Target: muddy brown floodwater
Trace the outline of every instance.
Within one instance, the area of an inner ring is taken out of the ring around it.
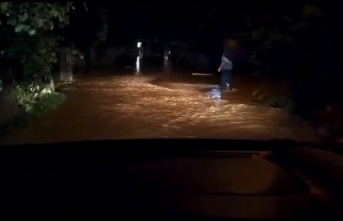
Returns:
[[[208,95],[197,87],[187,84],[179,84],[175,87],[169,87],[159,86],[151,83],[157,76],[151,76],[124,75],[118,76],[90,77],[78,80],[70,84],[64,85],[60,88],[68,94],[68,100],[56,110],[45,115],[21,129],[15,129],[2,139],[1,144],[16,143],[28,143],[83,140],[149,138],[214,138],[237,139],[289,139],[307,141],[316,139],[314,132],[303,123],[282,110],[259,105],[232,103],[229,98],[222,102],[220,107],[216,107],[213,100],[209,99]]]

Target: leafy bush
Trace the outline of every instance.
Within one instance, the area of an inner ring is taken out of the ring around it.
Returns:
[[[267,100],[266,105],[276,108],[283,108],[289,111],[292,111],[294,108],[294,104],[295,106],[293,99],[291,97],[284,95],[280,95],[278,96],[274,96],[268,99],[268,102]]]
[[[47,86],[40,85],[34,82],[29,82],[31,83],[21,84],[17,85],[15,89],[15,94],[19,105],[23,108],[26,113],[37,115],[46,111],[54,108],[58,106],[64,99],[64,95],[53,91]]]
[[[34,104],[29,114],[33,115],[34,116],[38,116],[48,111],[56,109],[58,106],[64,102],[66,98],[65,94],[56,92],[54,92],[47,94],[43,94],[37,102],[35,103]]]
[[[15,92],[16,97],[19,105],[23,107],[24,108],[26,112],[30,112],[32,109],[34,105],[43,95],[47,93],[51,93],[51,91],[49,88],[45,88],[34,82],[29,83],[16,85]]]
[[[261,83],[259,87],[253,92],[252,96],[256,98],[261,102],[262,102],[266,105],[269,106],[276,108],[281,108],[285,109],[289,111],[293,111],[295,107],[295,101],[290,95],[289,91],[288,86],[283,85],[276,82],[268,81],[267,78],[264,78]],[[272,84],[275,87],[271,87]]]
[[[1,43],[0,54],[0,92],[2,89],[2,82],[7,85],[15,86],[15,94],[23,113],[31,115],[37,115],[55,107],[63,101],[65,97],[64,95],[53,91],[52,87],[44,85],[46,81],[53,84],[52,69],[57,60],[59,49],[64,42],[63,46],[71,48],[72,54],[72,63],[82,58],[80,51],[73,47],[74,43],[66,40],[63,32],[69,24],[69,16],[74,7],[75,2],[0,2],[0,39]],[[106,23],[103,28],[104,32],[100,37],[105,38],[106,30]],[[105,16],[103,20],[105,23]]]

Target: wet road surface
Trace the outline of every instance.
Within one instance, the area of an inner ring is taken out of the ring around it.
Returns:
[[[80,140],[151,138],[214,138],[237,139],[291,139],[305,141],[316,139],[315,133],[303,123],[282,110],[259,105],[251,104],[243,100],[237,103],[237,95],[228,94],[218,108],[208,96],[205,91],[209,89],[212,83],[204,84],[178,83],[166,81],[158,86],[155,82],[159,75],[112,75],[110,76],[81,78],[70,84],[66,84],[60,87],[68,96],[68,100],[56,110],[45,115],[21,129],[15,129],[2,139],[1,143],[29,143]],[[229,96],[236,97],[231,101]]]

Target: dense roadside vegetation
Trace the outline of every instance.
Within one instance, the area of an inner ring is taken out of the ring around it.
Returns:
[[[340,11],[342,4],[337,2],[324,2],[320,4],[299,1],[281,4],[277,3],[269,3],[271,7],[266,7],[253,15],[249,13],[242,13],[241,22],[243,31],[234,33],[240,44],[244,46],[245,51],[248,56],[245,62],[253,66],[254,74],[261,77],[262,82],[253,95],[262,98],[269,106],[284,108],[312,122],[325,126],[332,136],[337,137],[343,136],[343,123],[342,119],[343,111],[343,92],[342,87],[343,79],[341,62],[343,45],[341,39],[343,32],[340,24],[343,20]],[[279,89],[270,86],[280,84]],[[282,84],[286,86],[281,89]]]
[[[62,96],[55,91],[52,73],[53,69],[53,64],[57,62],[59,45],[61,40],[61,36],[56,35],[56,30],[67,27],[69,20],[68,14],[73,7],[71,2],[61,3],[29,2],[23,2],[19,3],[13,2],[2,2],[0,5],[0,19],[1,23],[0,28],[1,56],[0,54],[1,70],[0,77],[2,80],[3,87],[8,86],[14,86],[14,93],[20,106],[25,112],[30,113],[40,110],[46,110],[43,107],[37,108],[38,103],[44,103],[51,97],[57,97]],[[63,99],[56,99],[60,101]]]
[[[36,116],[56,107],[64,101],[65,95],[55,91],[54,74],[59,71],[60,47],[68,47],[73,55],[73,62],[77,58],[82,58],[82,55],[78,49],[80,44],[82,44],[82,40],[70,38],[70,32],[79,17],[85,17],[94,18],[88,13],[89,9],[85,3],[61,2],[0,2],[0,93],[3,93],[3,97],[13,94],[18,107],[9,110],[19,113],[21,119],[25,116]],[[101,27],[101,32],[96,32],[94,37],[90,39],[87,43],[106,38],[106,32],[102,31],[107,27]],[[90,11],[94,11],[95,5],[91,5]],[[7,99],[3,106],[8,106]],[[71,25],[71,18],[74,18]]]

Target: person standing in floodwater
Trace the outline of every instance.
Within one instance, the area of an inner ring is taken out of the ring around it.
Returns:
[[[221,63],[217,71],[221,73],[221,85],[220,87],[223,93],[228,87],[229,91],[233,91],[234,90],[233,83],[233,78],[232,71],[233,65],[231,60],[229,60],[227,51],[225,49],[224,52],[221,57]]]
[[[230,92],[235,91],[234,87],[233,74],[233,65],[231,57],[229,53],[228,47],[229,41],[225,41],[224,51],[221,57],[221,63],[217,71],[221,73],[221,83],[220,87],[222,92],[226,91],[227,89],[228,88]]]

